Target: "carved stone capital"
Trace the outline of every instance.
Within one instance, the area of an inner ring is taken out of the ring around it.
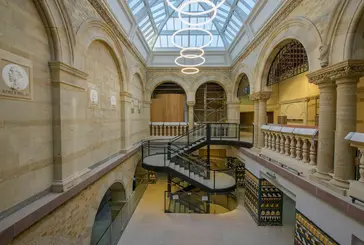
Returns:
[[[310,83],[313,83],[319,85],[330,83],[332,83],[339,79],[346,78],[353,78],[357,77],[358,78],[364,75],[364,60],[348,60],[329,66],[319,70],[311,73],[307,75],[308,78]]]
[[[263,91],[261,92],[257,92],[250,95],[250,99],[254,101],[261,100],[268,100],[270,98],[271,94],[271,92],[269,91]]]

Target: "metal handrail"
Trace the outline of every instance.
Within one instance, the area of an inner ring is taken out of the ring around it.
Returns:
[[[199,125],[196,127],[194,127],[190,130],[184,134],[180,136],[174,137],[176,138],[171,139],[170,143],[171,141],[171,143],[174,142],[179,139],[189,135],[189,134],[193,132],[201,129],[202,128],[206,127],[206,124],[201,124],[203,125]]]

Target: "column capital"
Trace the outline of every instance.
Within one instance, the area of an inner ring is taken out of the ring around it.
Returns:
[[[273,92],[267,91],[260,91],[262,92],[257,92],[250,95],[250,99],[254,101],[260,100],[264,100],[267,101],[270,97],[272,93]]]
[[[348,78],[358,79],[364,75],[364,60],[348,60],[341,62],[324,68],[311,73],[307,75],[310,83],[313,83],[318,85],[331,83],[336,81],[336,80]]]
[[[132,94],[127,92],[120,92],[120,101],[131,102],[132,98]]]
[[[187,101],[187,105],[189,106],[193,106],[197,103],[194,101]]]

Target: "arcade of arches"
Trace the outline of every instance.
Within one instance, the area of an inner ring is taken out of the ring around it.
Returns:
[[[220,11],[234,26],[214,20],[213,36],[221,39],[223,47],[206,48],[206,65],[201,66],[198,75],[184,75],[173,63],[178,51],[153,46],[156,41],[161,45],[173,18],[176,27],[177,14],[163,1],[143,1],[143,8],[160,9],[166,19],[158,24],[148,10],[139,10],[138,0],[0,0],[0,244],[9,245],[42,244],[68,245],[135,244],[222,244],[226,245],[249,244],[364,244],[364,0],[227,0]],[[235,40],[230,42],[223,33],[239,27],[237,16],[242,20]],[[155,35],[149,40],[143,36],[143,29]],[[248,15],[237,6],[250,8]]]

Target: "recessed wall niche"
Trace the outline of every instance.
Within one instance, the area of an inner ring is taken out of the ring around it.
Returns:
[[[32,77],[32,61],[4,50],[0,50],[0,97],[3,98],[20,99],[24,99],[28,100],[32,99],[32,92],[33,88]]]

